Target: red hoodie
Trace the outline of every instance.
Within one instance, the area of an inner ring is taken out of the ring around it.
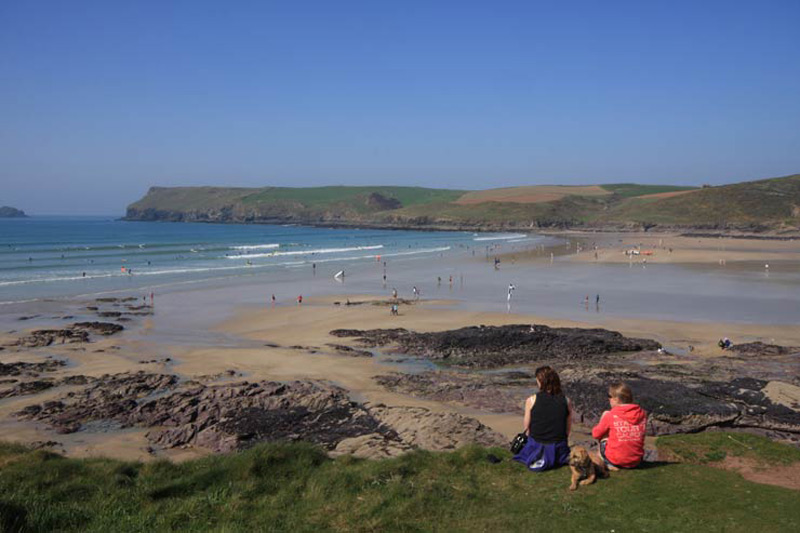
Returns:
[[[639,406],[635,404],[621,404],[615,406],[604,414],[600,421],[592,430],[592,437],[599,440],[608,438],[605,450],[605,457],[616,466],[627,468],[636,467],[641,461],[644,454],[644,444],[647,416],[646,412]]]

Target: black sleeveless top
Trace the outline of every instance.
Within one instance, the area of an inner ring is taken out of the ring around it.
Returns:
[[[567,435],[566,431],[568,411],[567,401],[564,395],[551,395],[544,392],[539,392],[531,412],[530,435],[535,441],[546,444],[567,441]]]

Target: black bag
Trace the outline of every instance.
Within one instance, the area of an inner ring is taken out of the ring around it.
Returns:
[[[525,433],[519,433],[514,438],[511,443],[510,449],[512,453],[516,454],[520,452],[524,447],[527,443],[528,437]]]

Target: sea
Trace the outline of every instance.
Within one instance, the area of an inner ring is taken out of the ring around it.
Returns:
[[[496,234],[476,234],[469,232],[432,232],[389,230],[320,228],[289,225],[248,225],[125,221],[113,216],[70,217],[60,216],[38,216],[24,219],[0,219],[0,304],[18,303],[32,300],[84,296],[127,290],[145,290],[226,278],[243,278],[295,271],[319,270],[320,275],[343,271],[346,280],[348,267],[371,262],[411,262],[478,249],[485,252],[496,243],[533,246],[549,241],[546,237],[516,233]]]

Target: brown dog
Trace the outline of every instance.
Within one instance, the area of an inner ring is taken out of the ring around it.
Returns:
[[[589,452],[582,446],[574,446],[571,450],[569,464],[572,474],[569,490],[573,491],[577,489],[579,484],[584,485],[592,484],[597,477],[605,478],[609,476],[607,467],[602,459],[598,454]]]

